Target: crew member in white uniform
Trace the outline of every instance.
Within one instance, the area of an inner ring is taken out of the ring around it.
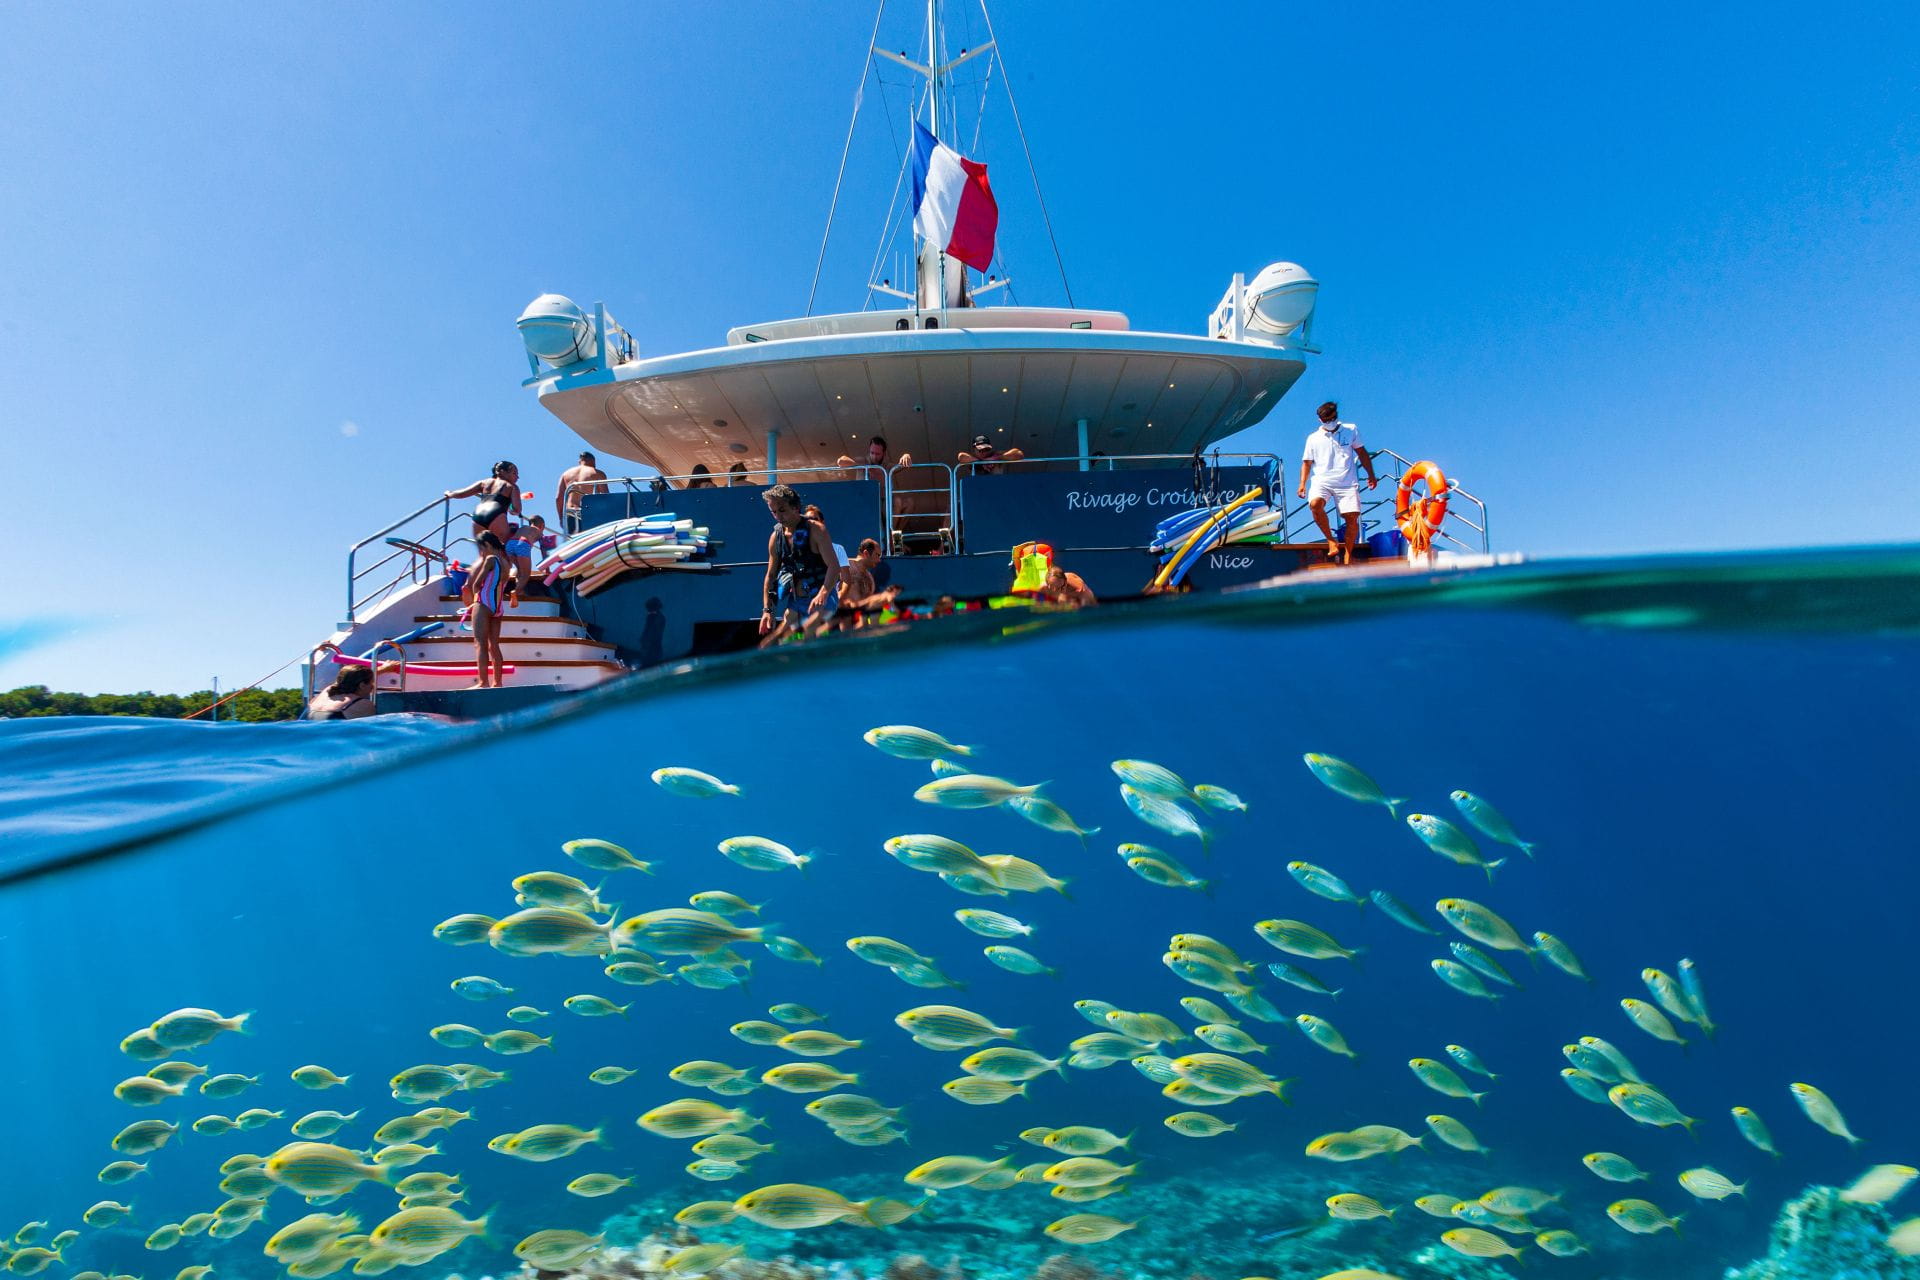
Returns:
[[[1378,484],[1370,454],[1362,445],[1360,433],[1354,424],[1339,421],[1337,403],[1327,402],[1318,407],[1319,426],[1305,440],[1298,495],[1307,499],[1314,518],[1327,543],[1327,558],[1339,557],[1343,563],[1350,563],[1359,530],[1361,505],[1356,464],[1365,471],[1367,488],[1372,490]],[[1344,519],[1344,544],[1334,536],[1327,512],[1328,499],[1333,500]]]

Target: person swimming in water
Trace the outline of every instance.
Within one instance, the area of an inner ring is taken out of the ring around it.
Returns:
[[[831,617],[841,566],[825,522],[807,512],[794,488],[780,483],[764,491],[763,497],[776,523],[769,537],[767,569],[763,586],[763,611],[758,625],[763,647],[779,642],[811,616]]]
[[[522,499],[519,487],[519,470],[512,461],[501,461],[493,467],[490,476],[459,490],[446,490],[443,496],[451,500],[479,495],[480,499],[473,512],[474,540],[480,542],[482,533],[491,535],[495,542],[490,546],[482,542],[482,550],[503,550],[508,536],[509,514],[520,517]]]

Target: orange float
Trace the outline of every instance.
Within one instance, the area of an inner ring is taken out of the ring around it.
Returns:
[[[1413,554],[1427,554],[1431,549],[1432,539],[1446,516],[1450,489],[1449,483],[1437,463],[1423,460],[1407,468],[1398,481],[1395,499],[1396,521]],[[1424,482],[1426,497],[1414,498],[1414,485]]]

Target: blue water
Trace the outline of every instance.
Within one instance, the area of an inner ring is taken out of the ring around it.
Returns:
[[[1079,1253],[1116,1275],[1310,1275],[1295,1255],[1432,1275],[1410,1257],[1449,1226],[1410,1207],[1412,1195],[1525,1183],[1566,1194],[1538,1223],[1575,1230],[1595,1252],[1545,1263],[1562,1276],[1713,1276],[1760,1253],[1782,1200],[1920,1151],[1908,1074],[1915,842],[1907,812],[1920,740],[1915,670],[1920,554],[1861,553],[1490,570],[1450,584],[1327,583],[1014,625],[998,617],[891,643],[831,645],[645,681],[530,719],[474,728],[420,721],[263,727],[40,721],[0,724],[0,1115],[0,1231],[32,1218],[68,1227],[97,1199],[130,1201],[134,1224],[84,1234],[54,1270],[163,1276],[192,1261],[265,1277],[262,1241],[306,1207],[281,1191],[264,1230],[147,1253],[146,1232],[219,1203],[217,1164],[235,1152],[271,1153],[306,1110],[366,1108],[343,1142],[404,1111],[382,1082],[414,1063],[475,1061],[512,1071],[510,1084],[447,1099],[476,1111],[424,1168],[463,1173],[474,1212],[496,1205],[495,1245],[473,1241],[423,1271],[509,1274],[508,1245],[540,1227],[592,1228],[637,1202],[649,1213],[788,1180],[875,1190],[937,1154],[1043,1156],[1014,1137],[1033,1124],[1138,1129],[1134,1191],[1093,1205],[1061,1205],[1035,1187],[947,1193],[895,1231],[704,1232],[859,1271],[894,1251],[959,1256],[972,1276],[1049,1245],[1037,1228],[1067,1212],[1110,1212],[1142,1227]],[[1092,1029],[1070,1005],[1081,997],[1170,1014],[1192,993],[1159,962],[1170,933],[1220,937],[1253,961],[1291,959],[1346,990],[1335,1002],[1265,980],[1280,1008],[1330,1018],[1362,1056],[1357,1065],[1324,1053],[1290,1025],[1245,1024],[1272,1052],[1254,1062],[1296,1083],[1291,1107],[1257,1096],[1216,1112],[1240,1128],[1201,1142],[1161,1127],[1174,1107],[1128,1066],[1034,1080],[1028,1098],[971,1108],[941,1094],[960,1057],[914,1046],[891,1018],[914,1004],[954,1002],[1015,1026],[1050,1055]],[[606,895],[630,914],[721,888],[767,904],[762,916],[825,958],[818,969],[759,952],[747,990],[619,987],[587,960],[524,959],[436,942],[431,926],[460,911],[507,914],[517,873],[574,867],[558,845],[580,835],[608,838],[655,862],[656,876],[616,873]],[[865,1047],[824,1062],[862,1075],[858,1091],[907,1109],[912,1147],[841,1145],[800,1109],[809,1098],[764,1089],[742,1100],[778,1147],[730,1184],[695,1181],[685,1146],[635,1128],[638,1113],[694,1091],[665,1079],[676,1062],[705,1057],[762,1070],[791,1057],[740,1043],[725,1028],[785,1000],[810,1004]],[[1595,985],[1504,955],[1526,988],[1493,1005],[1453,993],[1427,967],[1448,942],[1309,894],[1285,873],[1297,857],[1420,905],[1462,895],[1573,944]],[[1431,854],[1401,822],[1323,788],[1300,762],[1307,750],[1351,759],[1416,809],[1452,817],[1452,788],[1491,797],[1539,849],[1486,878]],[[181,1005],[255,1011],[254,1031],[179,1057],[264,1078],[239,1100],[180,1099],[136,1112],[110,1091],[140,1067],[115,1050],[124,1035]],[[917,723],[978,747],[981,770],[1034,783],[1098,834],[1083,844],[1002,810],[946,811],[912,799],[928,768],[876,752],[860,735],[877,723]],[[1071,893],[969,898],[886,857],[880,842],[899,832],[942,832],[985,852],[1017,852],[1072,880]],[[1122,806],[1109,760],[1147,759],[1239,793],[1250,812],[1211,816],[1213,854],[1145,827]],[[1567,1091],[1559,1047],[1583,1034],[1605,1036],[1700,1123],[1695,1135],[1644,1127]],[[1685,955],[1699,964],[1719,1033],[1682,1051],[1636,1031],[1617,1004]],[[287,1119],[254,1133],[176,1138],[134,1183],[100,1186],[108,1139],[131,1119],[233,1114],[247,1105],[285,1110]],[[1340,1166],[1302,1156],[1316,1134],[1376,1122],[1421,1131],[1434,1111],[1467,1120],[1492,1156],[1428,1149]],[[446,1021],[499,1029],[520,1001],[548,1010],[555,1050],[510,1058],[438,1047],[425,1032]],[[950,913],[966,905],[1006,910],[1037,927],[1024,946],[1061,971],[1058,980],[999,971]],[[532,1165],[484,1150],[490,1136],[547,1121],[607,1125],[611,1147]],[[936,957],[966,991],[920,991],[849,954],[844,938],[885,933]],[[1425,1090],[1405,1062],[1466,1044],[1500,1074],[1482,1108]],[[1273,915],[1306,919],[1367,950],[1360,966],[1282,957],[1250,930]],[[1217,883],[1212,896],[1145,884],[1113,853],[1119,840],[1160,845]],[[1396,1217],[1266,1241],[1343,1190],[1406,1206]],[[821,851],[808,875],[746,871],[714,850],[737,833]],[[1687,1213],[1685,1235],[1628,1236],[1603,1211],[1624,1194]],[[1867,1143],[1855,1150],[1806,1121],[1787,1093],[1792,1080],[1820,1085]],[[739,798],[682,799],[647,780],[661,764],[704,768],[743,787]],[[1746,1198],[1695,1204],[1673,1177],[1703,1163],[1750,1184]],[[1734,1103],[1760,1111],[1785,1157],[1777,1163],[1744,1144],[1727,1116]],[[1654,1179],[1617,1188],[1580,1166],[1593,1149],[1627,1154]],[[577,991],[635,1001],[630,1018],[582,1019],[560,1008]],[[562,1188],[591,1170],[635,1176],[632,1192],[586,1201]],[[473,973],[516,987],[513,999],[475,1005],[447,985]],[[308,1061],[354,1076],[350,1087],[309,1094],[287,1078]],[[1231,1230],[1184,1231],[1182,1205],[1235,1204]],[[365,1186],[348,1201],[370,1226],[391,1210],[391,1194]],[[584,1079],[605,1063],[640,1069],[613,1088]]]

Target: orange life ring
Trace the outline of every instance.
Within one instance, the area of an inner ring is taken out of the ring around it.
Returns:
[[[1450,490],[1449,483],[1437,463],[1422,460],[1407,468],[1398,481],[1395,498],[1395,514],[1398,527],[1415,550],[1423,552],[1430,548],[1433,535],[1438,530],[1446,515]],[[1420,481],[1426,484],[1427,497],[1418,499],[1413,497],[1413,486]]]

